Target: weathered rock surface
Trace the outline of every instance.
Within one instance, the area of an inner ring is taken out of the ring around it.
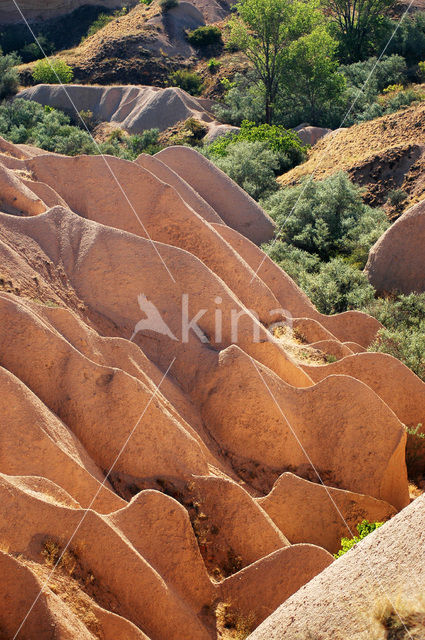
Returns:
[[[400,292],[406,294],[413,292],[425,292],[425,255],[424,251],[425,235],[425,201],[421,201],[406,211],[379,239],[370,251],[368,261],[365,268],[365,272],[370,282],[379,292],[384,293]]]
[[[409,637],[395,612],[403,616],[423,615],[422,595],[424,587],[425,565],[422,550],[424,542],[424,518],[425,498],[421,497],[389,522],[368,536],[352,550],[336,561],[275,611],[248,639],[253,640],[299,640],[317,632],[323,637],[338,640],[353,638],[364,640],[372,638],[383,639],[387,637],[385,610],[394,617],[395,625],[405,637]],[[393,569],[389,571],[390,562]]]
[[[68,112],[90,110],[96,119],[102,122],[109,122],[133,134],[142,132],[147,129],[156,128],[162,131],[180,122],[193,117],[208,124],[215,122],[214,118],[196,98],[177,87],[172,87],[164,89],[148,86],[144,87],[127,85],[122,86],[67,85],[64,87],[59,85],[40,84],[23,90],[17,94],[17,98],[32,100]]]
[[[0,141],[0,179],[4,186],[0,209],[0,384],[0,637],[61,639],[106,640],[223,640],[242,628],[252,630],[283,603],[300,597],[302,585],[342,566],[331,558],[341,536],[363,519],[388,520],[409,503],[403,425],[422,421],[425,414],[425,385],[393,357],[363,352],[374,338],[380,325],[363,313],[322,316],[288,276],[255,246],[273,234],[273,225],[261,208],[198,153],[182,147],[131,162],[109,157],[64,157]],[[287,329],[288,322],[305,337],[305,348],[339,358],[333,364],[309,364],[299,359],[290,332],[286,341],[271,333],[274,326]]]

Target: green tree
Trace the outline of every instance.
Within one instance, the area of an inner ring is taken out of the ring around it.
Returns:
[[[231,21],[231,43],[235,45],[242,50],[254,66],[265,91],[265,122],[271,124],[273,115],[273,109],[285,64],[287,47],[298,38],[311,32],[313,28],[321,19],[320,13],[313,1],[303,2],[296,0],[239,0],[235,6],[237,12]]]
[[[329,34],[324,26],[318,26],[311,33],[301,37],[289,46],[286,61],[286,71],[283,75],[282,81],[287,100],[291,104],[297,109],[301,109],[307,120],[313,124],[318,124],[321,116],[330,106],[340,102],[346,87],[345,77],[338,70],[338,63],[335,56],[338,45],[337,41]]]
[[[325,7],[336,29],[336,33],[341,47],[341,55],[349,62],[354,62],[367,56],[384,28],[385,18],[396,4],[398,0],[324,0]]]

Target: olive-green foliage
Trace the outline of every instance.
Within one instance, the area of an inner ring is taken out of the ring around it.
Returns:
[[[70,124],[70,118],[62,112],[48,107],[44,107],[36,102],[17,99],[13,103],[0,105],[0,135],[14,143],[29,143],[46,150],[68,155],[89,154],[97,154],[101,153],[119,156],[132,161],[141,153],[154,153],[159,150],[158,141],[158,130],[154,129],[145,131],[141,134],[130,136],[112,136],[109,141],[97,145],[86,131]]]
[[[382,33],[382,37],[375,49],[375,53],[381,52],[386,45],[388,55],[397,54],[405,58],[408,66],[410,67],[425,59],[425,11],[416,11],[406,16],[401,21],[400,19],[383,21],[384,28]]]
[[[41,34],[38,34],[37,38],[37,42],[32,42],[27,44],[20,49],[19,50],[19,55],[23,62],[25,63],[42,58],[46,55],[50,55],[54,53],[55,48],[54,44]]]
[[[207,147],[206,152],[207,156],[212,159],[226,157],[233,145],[243,141],[248,142],[262,142],[272,151],[277,154],[279,162],[278,169],[280,171],[288,170],[306,159],[306,151],[297,135],[281,126],[277,125],[266,125],[268,124],[257,125],[253,122],[243,121],[239,133],[221,137]]]
[[[203,89],[203,82],[201,76],[195,72],[192,72],[188,70],[177,70],[169,75],[168,80],[168,86],[174,86],[179,87],[194,96],[197,96],[201,94]]]
[[[196,47],[203,47],[214,44],[218,44],[222,42],[221,30],[217,26],[209,25],[205,25],[187,33],[187,39],[189,43]]]
[[[330,36],[325,26],[318,26],[310,33],[296,40],[289,46],[285,55],[284,70],[279,93],[276,102],[276,115],[283,113],[293,114],[293,117],[298,118],[298,122],[306,121],[314,125],[327,125],[328,113],[343,105],[346,82],[344,75],[338,71],[338,62],[336,58],[337,41]]]
[[[266,143],[258,141],[254,142],[241,141],[229,146],[225,156],[216,158],[215,164],[226,173],[254,199],[258,199],[277,189],[278,187],[275,174],[279,166],[279,162],[278,155],[270,149]]]
[[[364,267],[369,249],[389,225],[384,212],[379,209],[373,209],[363,203],[360,189],[351,182],[346,174],[340,172],[322,181],[306,180],[298,186],[280,190],[263,202],[263,206],[276,222],[279,236],[282,240],[308,252],[317,254],[322,261],[340,255],[352,257],[352,261]]]
[[[17,92],[19,81],[16,66],[20,61],[18,57],[14,54],[3,55],[0,48],[0,100],[15,94]]]
[[[372,302],[374,298],[374,290],[363,273],[340,258],[333,258],[329,262],[321,264],[318,274],[304,276],[303,287],[305,291],[320,312],[328,315],[360,308]]]
[[[245,120],[251,121],[258,124],[262,121],[264,114],[264,93],[261,86],[258,81],[258,77],[254,71],[248,70],[246,74],[236,73],[232,81],[224,77],[221,82],[225,90],[223,101],[213,107],[213,111],[219,121],[238,126]]]
[[[286,271],[309,296],[320,312],[330,314],[360,308],[373,302],[374,290],[360,270],[365,264],[370,248],[389,224],[383,211],[371,208],[363,203],[360,189],[353,185],[345,174],[340,173],[320,182],[309,181],[296,187],[280,190],[263,200],[262,204],[277,224],[278,241],[265,246],[266,253]]]
[[[45,59],[37,61],[32,74],[33,80],[38,84],[66,84],[72,82],[74,74],[72,68],[63,60],[59,58],[52,59]]]
[[[408,295],[400,295],[393,297],[377,299],[365,308],[366,312],[377,318],[385,327],[379,331],[376,339],[369,349],[373,351],[388,353],[399,359],[422,379],[425,380],[425,294],[412,293]]]
[[[348,310],[360,308],[371,303],[374,297],[374,290],[363,273],[340,257],[333,258],[327,262],[321,261],[317,254],[311,254],[303,250],[281,241],[263,246],[263,250],[305,291],[315,306],[321,313],[330,314],[340,313]]]
[[[357,524],[357,530],[359,535],[352,538],[347,538],[345,537],[341,539],[341,548],[334,556],[335,558],[339,558],[351,549],[355,545],[358,543],[368,535],[380,527],[385,523],[381,522],[370,522],[367,520],[363,520],[361,523]]]

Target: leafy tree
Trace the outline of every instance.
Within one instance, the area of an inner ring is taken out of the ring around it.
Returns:
[[[298,0],[239,0],[235,6],[237,13],[231,20],[231,43],[243,51],[254,66],[265,91],[265,120],[268,125],[272,122],[274,106],[284,68],[287,47],[295,40],[311,31],[314,26],[320,19],[320,14],[312,2],[302,2]]]
[[[67,84],[72,82],[74,74],[72,69],[63,59],[58,58],[48,60],[46,59],[37,61],[32,74],[34,81],[38,84],[42,83],[45,84]]]
[[[2,52],[0,48],[0,100],[14,94],[17,92],[19,81],[18,73],[16,67],[20,62],[19,58],[14,54],[2,55]]]
[[[338,63],[335,57],[335,53],[338,45],[336,40],[330,36],[325,27],[319,26],[310,33],[298,39],[289,46],[285,64],[286,71],[283,75],[282,83],[285,89],[285,96],[291,108],[301,109],[304,115],[304,119],[313,124],[318,124],[322,114],[328,110],[330,106],[340,102],[346,86],[345,76],[338,72]]]
[[[397,0],[324,0],[326,9],[333,23],[336,35],[340,43],[341,56],[349,62],[354,62],[367,56],[383,29],[383,18],[390,13],[391,9],[397,4]]]

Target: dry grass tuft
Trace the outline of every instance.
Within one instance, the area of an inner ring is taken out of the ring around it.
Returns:
[[[386,602],[377,612],[376,617],[384,632],[386,640],[424,640],[425,636],[425,596],[418,596],[417,598],[407,599],[398,597],[393,603]]]
[[[229,603],[219,602],[216,608],[217,636],[218,640],[244,640],[251,634],[255,627],[256,616],[253,612],[247,615],[236,609]]]

